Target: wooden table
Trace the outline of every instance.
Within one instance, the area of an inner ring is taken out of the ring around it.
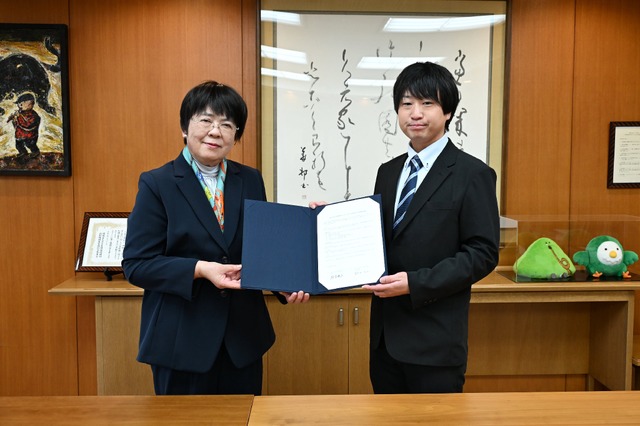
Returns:
[[[422,425],[426,424],[490,426],[499,425],[636,425],[640,423],[640,393],[631,391],[613,392],[566,392],[445,394],[441,395],[330,395],[308,396],[267,396],[255,397],[248,426],[285,425]]]
[[[0,422],[3,426],[24,425],[67,425],[71,426],[118,425],[241,425],[258,426],[289,425],[421,425],[425,424],[482,426],[507,425],[638,425],[640,417],[640,392],[626,391],[608,392],[570,392],[502,393],[391,395],[331,395],[295,396],[82,396],[0,397]]]
[[[56,396],[32,397],[0,397],[0,425],[65,425],[72,426],[111,425],[247,425],[253,399],[252,395],[234,395],[232,396]]]
[[[640,289],[639,281],[556,282],[516,283],[498,273],[493,273],[472,287],[469,333],[469,352],[468,377],[541,377],[571,375],[575,377],[588,376],[588,389],[594,389],[594,380],[612,390],[632,390],[632,352],[635,291]],[[150,367],[136,362],[142,290],[117,277],[108,282],[99,274],[79,274],[49,290],[52,295],[95,296],[98,384],[98,395],[139,394],[153,394]],[[574,386],[563,390],[583,390],[581,386]],[[346,294],[363,292],[354,290]]]

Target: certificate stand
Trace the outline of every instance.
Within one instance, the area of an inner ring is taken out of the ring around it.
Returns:
[[[111,269],[107,268],[103,271],[103,273],[108,281],[112,281],[113,276],[120,274],[123,274],[123,271],[109,270]]]

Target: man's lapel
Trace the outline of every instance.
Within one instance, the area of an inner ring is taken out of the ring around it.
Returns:
[[[395,201],[397,194],[398,179],[399,179],[407,157],[407,153],[395,158],[389,165],[386,176],[382,176],[381,183],[382,187],[380,192],[384,194],[389,194],[389,202],[383,204],[383,215],[384,219],[385,235],[389,236],[393,234],[393,227],[395,207]]]
[[[408,208],[404,218],[395,231],[394,235],[400,234],[407,226],[448,177],[451,173],[456,161],[458,150],[449,139],[444,149],[430,169],[426,177],[417,189],[415,194]]]

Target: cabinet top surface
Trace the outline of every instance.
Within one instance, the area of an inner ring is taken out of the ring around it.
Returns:
[[[511,293],[532,292],[536,293],[545,292],[591,292],[614,291],[631,291],[640,290],[640,281],[621,280],[617,281],[582,281],[548,282],[541,281],[531,282],[515,282],[497,272],[493,272],[472,286],[472,293]],[[140,296],[144,293],[142,289],[131,284],[122,277],[115,277],[109,282],[104,275],[97,273],[80,273],[50,289],[48,293],[56,295],[83,296]],[[370,294],[366,291],[355,289],[331,293],[336,295],[353,294]],[[328,294],[320,297],[332,296]]]

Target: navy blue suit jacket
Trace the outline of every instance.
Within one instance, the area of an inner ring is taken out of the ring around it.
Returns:
[[[379,167],[374,193],[381,194],[389,275],[404,271],[408,273],[410,294],[391,298],[372,297],[370,341],[372,348],[377,348],[383,333],[388,352],[393,358],[406,363],[434,366],[456,366],[465,365],[467,357],[468,314],[472,284],[483,278],[494,269],[498,261],[499,239],[499,215],[496,196],[496,173],[482,161],[456,148],[450,140],[418,188],[402,222],[394,234],[392,228],[397,185],[407,154],[401,155]]]
[[[243,199],[266,200],[264,184],[259,171],[229,160],[224,192],[225,210],[225,229],[223,234],[200,183],[181,153],[176,159],[159,168],[141,174],[135,206],[130,214],[122,264],[126,277],[131,283],[144,289],[142,307],[138,361],[189,372],[204,372],[211,368],[222,345],[226,347],[235,366],[243,367],[259,359],[273,344],[275,336],[262,292],[249,290],[220,290],[207,280],[193,278],[196,262],[200,260],[237,264],[241,263]]]

